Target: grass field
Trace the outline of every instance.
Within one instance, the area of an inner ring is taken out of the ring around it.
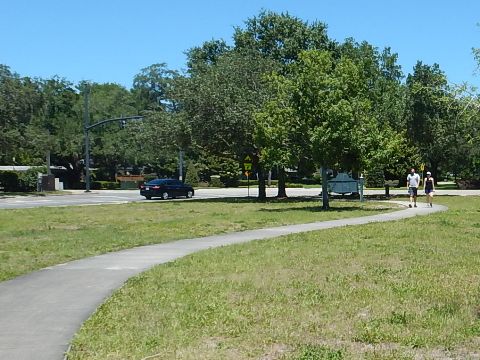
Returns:
[[[449,206],[449,211],[407,220],[319,231],[209,250],[157,267],[130,280],[87,321],[75,339],[68,359],[260,359],[264,360],[283,359],[309,360],[324,359],[479,359],[480,353],[480,197],[437,197],[436,201]]]
[[[228,200],[135,203],[119,205],[43,208],[15,210],[0,210],[0,281],[12,278],[44,267],[99,254],[147,244],[160,243],[180,239],[272,226],[325,220],[371,214],[385,210],[385,206],[372,203],[346,202],[334,201],[330,211],[321,211],[319,199],[293,199],[282,201],[273,200],[263,203],[245,199],[226,199]]]

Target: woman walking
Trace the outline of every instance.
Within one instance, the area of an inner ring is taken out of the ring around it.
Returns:
[[[433,196],[435,191],[434,184],[434,180],[432,176],[431,177],[431,172],[427,172],[426,174],[426,178],[424,182],[424,189],[426,196],[427,205],[428,205],[433,208],[432,200],[433,202]]]

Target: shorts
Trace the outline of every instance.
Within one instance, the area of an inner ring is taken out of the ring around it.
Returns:
[[[418,191],[417,187],[409,187],[408,192],[410,196],[417,196],[417,189]]]
[[[425,194],[429,194],[434,192],[434,190],[432,189],[426,189],[425,192]]]

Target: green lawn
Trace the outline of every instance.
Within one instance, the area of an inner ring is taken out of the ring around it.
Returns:
[[[480,345],[480,197],[437,197],[436,201],[450,207],[448,212],[399,221],[325,230],[203,251],[153,269],[129,280],[126,285],[112,296],[85,324],[74,341],[69,359],[292,359],[478,359]]]
[[[333,201],[331,211],[321,211],[319,199],[292,199],[278,202],[274,200],[264,203],[257,202],[253,199],[227,199],[229,200],[166,202],[159,201],[114,205],[45,208],[14,210],[0,210],[0,281],[49,266],[102,253],[148,244],[159,243],[185,238],[197,237],[264,227],[366,215],[385,210],[385,206],[373,203],[345,202]]]

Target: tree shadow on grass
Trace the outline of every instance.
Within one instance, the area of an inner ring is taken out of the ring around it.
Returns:
[[[332,206],[332,204],[339,203],[345,204],[350,203],[360,204],[359,199],[342,197],[330,198],[331,206],[328,210],[322,209],[322,198],[318,196],[304,196],[300,197],[284,198],[270,197],[260,201],[258,198],[250,197],[215,198],[213,199],[196,199],[191,201],[195,202],[206,203],[233,204],[285,204],[314,203],[318,204],[317,206],[287,207],[276,209],[268,209],[264,208],[260,209],[256,211],[276,213],[294,211],[325,212],[349,212],[359,210],[366,212],[377,212],[382,209],[376,208],[369,208],[354,206]],[[385,199],[374,198],[371,200],[383,200]]]

